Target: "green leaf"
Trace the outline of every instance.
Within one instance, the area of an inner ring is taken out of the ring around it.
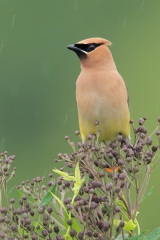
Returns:
[[[124,201],[122,201],[118,199],[116,199],[116,204],[120,207],[121,211],[121,214],[125,220],[128,220],[128,213],[126,208],[123,202]]]
[[[53,169],[53,171],[63,177],[64,180],[71,181],[75,181],[75,177],[74,176],[70,176],[68,173],[61,171],[57,169]]]
[[[19,230],[21,236],[28,233],[27,232],[23,227],[22,227],[20,227]]]
[[[72,225],[73,229],[74,229],[78,232],[82,231],[81,230],[81,229],[76,218],[72,218]]]
[[[40,203],[39,202],[39,206],[48,204],[48,203],[52,201],[53,197],[52,193],[53,194],[55,194],[56,186],[55,182],[54,185],[43,197]]]
[[[74,199],[77,195],[82,185],[85,180],[86,179],[81,179],[79,166],[79,162],[78,161],[75,169],[75,180],[74,187],[72,189],[74,193],[74,197],[73,197]]]
[[[64,214],[64,226],[67,230],[68,226],[67,222],[69,218],[70,218],[68,213],[65,211]]]
[[[122,201],[118,199],[116,199],[116,204],[125,212],[127,212],[127,210],[123,202],[124,201]]]
[[[124,240],[122,236],[123,235],[119,235],[115,240]],[[125,239],[126,240],[128,240],[128,234],[126,234],[124,235]]]
[[[126,233],[125,235],[125,239],[124,240],[141,240],[141,238],[140,237],[145,233],[140,233],[142,234],[138,234],[133,236],[129,238],[128,239],[128,235]],[[123,239],[121,235],[120,235],[115,239],[118,240],[123,240]],[[152,240],[151,238],[150,240]]]
[[[44,228],[42,224],[43,223],[40,223],[36,221],[34,223],[33,221],[33,226],[36,228],[38,225],[38,229],[43,230]]]
[[[52,193],[51,193],[56,200],[59,204],[64,210],[67,214],[68,216],[68,213],[66,208],[62,201],[55,195]]]
[[[81,177],[80,173],[79,162],[77,162],[77,164],[75,168],[75,178],[76,182],[80,184],[81,182]]]
[[[137,229],[137,233],[140,234],[140,227],[137,219],[135,218],[134,222],[135,222]],[[139,212],[137,212],[136,216],[137,216]]]
[[[136,226],[136,225],[131,219],[127,221],[124,221],[125,224],[123,228],[124,228],[125,231],[129,232],[133,230]],[[115,219],[113,222],[113,224],[117,226],[118,224],[119,226],[120,220]]]
[[[64,235],[65,240],[72,240],[73,239],[68,233]]]
[[[18,189],[17,190],[17,191],[19,198],[23,198],[21,197],[25,194],[24,193],[22,190]]]
[[[137,235],[136,235],[130,238],[126,238],[123,240],[136,240],[141,239],[139,237],[143,234],[139,234]]]
[[[138,234],[139,232],[139,225],[137,220],[135,219],[134,223],[132,219],[131,219],[127,221],[124,221],[125,224],[123,228],[125,231],[130,232],[136,228],[137,226],[138,230]],[[120,220],[115,219],[113,222],[113,223],[115,226],[119,225],[120,221]]]
[[[132,231],[136,226],[136,224],[130,219],[129,221],[125,221],[124,230],[126,230],[128,232]]]
[[[145,236],[139,239],[142,240],[156,240],[160,239],[160,227],[157,228]]]

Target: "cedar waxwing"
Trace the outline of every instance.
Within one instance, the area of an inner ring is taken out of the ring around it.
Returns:
[[[128,96],[126,87],[122,77],[118,72],[111,53],[108,47],[112,44],[108,40],[101,38],[90,38],[81,41],[75,44],[67,46],[67,48],[74,51],[78,56],[80,60],[81,64],[81,71],[76,83],[76,96],[78,111],[79,125],[81,137],[83,142],[86,142],[89,134],[97,134],[97,127],[99,131],[99,141],[111,141],[116,139],[119,133],[123,135],[124,139],[130,139],[130,117],[128,103]],[[99,124],[96,127],[96,121]]]

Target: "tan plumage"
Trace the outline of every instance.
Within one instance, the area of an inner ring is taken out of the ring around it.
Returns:
[[[98,128],[100,131],[100,140],[109,141],[116,139],[117,135],[120,133],[126,138],[130,138],[130,117],[128,105],[128,96],[126,87],[122,77],[118,72],[111,53],[107,45],[112,45],[108,40],[101,38],[88,38],[90,39],[83,40],[73,45],[69,45],[68,48],[76,52],[80,59],[81,63],[81,71],[76,84],[76,96],[78,111],[79,124],[82,140],[84,143],[87,139],[89,134],[94,134],[97,132],[97,128],[94,122],[99,122]]]

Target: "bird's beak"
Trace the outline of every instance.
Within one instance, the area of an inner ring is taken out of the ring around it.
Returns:
[[[67,46],[68,49],[76,52],[77,51],[82,51],[76,46],[74,45],[76,44],[72,44]]]
[[[77,44],[72,44],[67,46],[68,49],[73,51],[77,54],[80,59],[85,58],[86,58],[87,54],[87,53],[77,46]]]

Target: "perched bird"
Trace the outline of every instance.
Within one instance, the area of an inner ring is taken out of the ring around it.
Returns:
[[[122,134],[124,140],[130,138],[130,116],[128,104],[128,96],[126,87],[123,79],[118,72],[114,61],[111,53],[108,47],[112,44],[108,40],[101,38],[89,38],[76,43],[72,45],[67,46],[67,48],[74,51],[78,56],[80,60],[81,64],[81,71],[76,83],[76,96],[78,111],[79,125],[81,137],[83,142],[86,142],[89,134],[96,134],[98,127],[99,133],[100,131],[99,138],[100,141],[111,141],[117,138],[118,134]],[[99,124],[96,127],[96,121]]]

